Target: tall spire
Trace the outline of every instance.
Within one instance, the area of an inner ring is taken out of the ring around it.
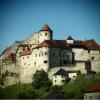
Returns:
[[[40,31],[48,31],[52,32],[52,31],[48,25],[46,24],[45,24]]]

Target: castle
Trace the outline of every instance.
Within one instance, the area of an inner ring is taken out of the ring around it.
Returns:
[[[80,73],[86,74],[91,73],[100,73],[100,45],[97,44],[94,39],[88,40],[75,40],[70,36],[65,40],[53,40],[53,32],[48,25],[45,25],[39,32],[35,33],[31,36],[28,38],[22,41],[17,41],[12,45],[4,50],[0,57],[0,77],[6,76],[6,78],[3,84],[4,85],[6,86],[14,84],[25,83],[31,83],[32,81],[33,74],[38,70],[40,70],[42,69],[47,72],[50,79],[53,83],[53,85],[61,85],[65,83],[65,82],[68,78],[73,79]]]

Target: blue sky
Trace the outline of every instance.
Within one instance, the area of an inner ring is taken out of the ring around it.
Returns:
[[[75,39],[91,39],[95,39],[100,45],[100,0],[0,0],[0,54],[3,50],[3,49],[14,43],[14,41],[19,40],[23,40],[31,35],[35,32],[39,31],[42,27],[44,24],[48,24],[50,26],[54,33],[53,32],[54,39],[65,39],[70,35]]]

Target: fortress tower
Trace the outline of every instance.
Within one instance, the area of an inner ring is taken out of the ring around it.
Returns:
[[[47,24],[45,24],[41,30],[39,32],[39,43],[43,42],[45,40],[52,40],[53,38],[52,32],[53,34],[53,32]]]

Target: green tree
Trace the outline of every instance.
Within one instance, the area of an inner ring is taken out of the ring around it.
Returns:
[[[33,80],[32,84],[34,88],[39,89],[44,88],[48,90],[49,88],[50,90],[51,85],[51,81],[49,80],[48,75],[45,71],[41,70],[40,71],[36,71],[36,72],[33,76]]]

